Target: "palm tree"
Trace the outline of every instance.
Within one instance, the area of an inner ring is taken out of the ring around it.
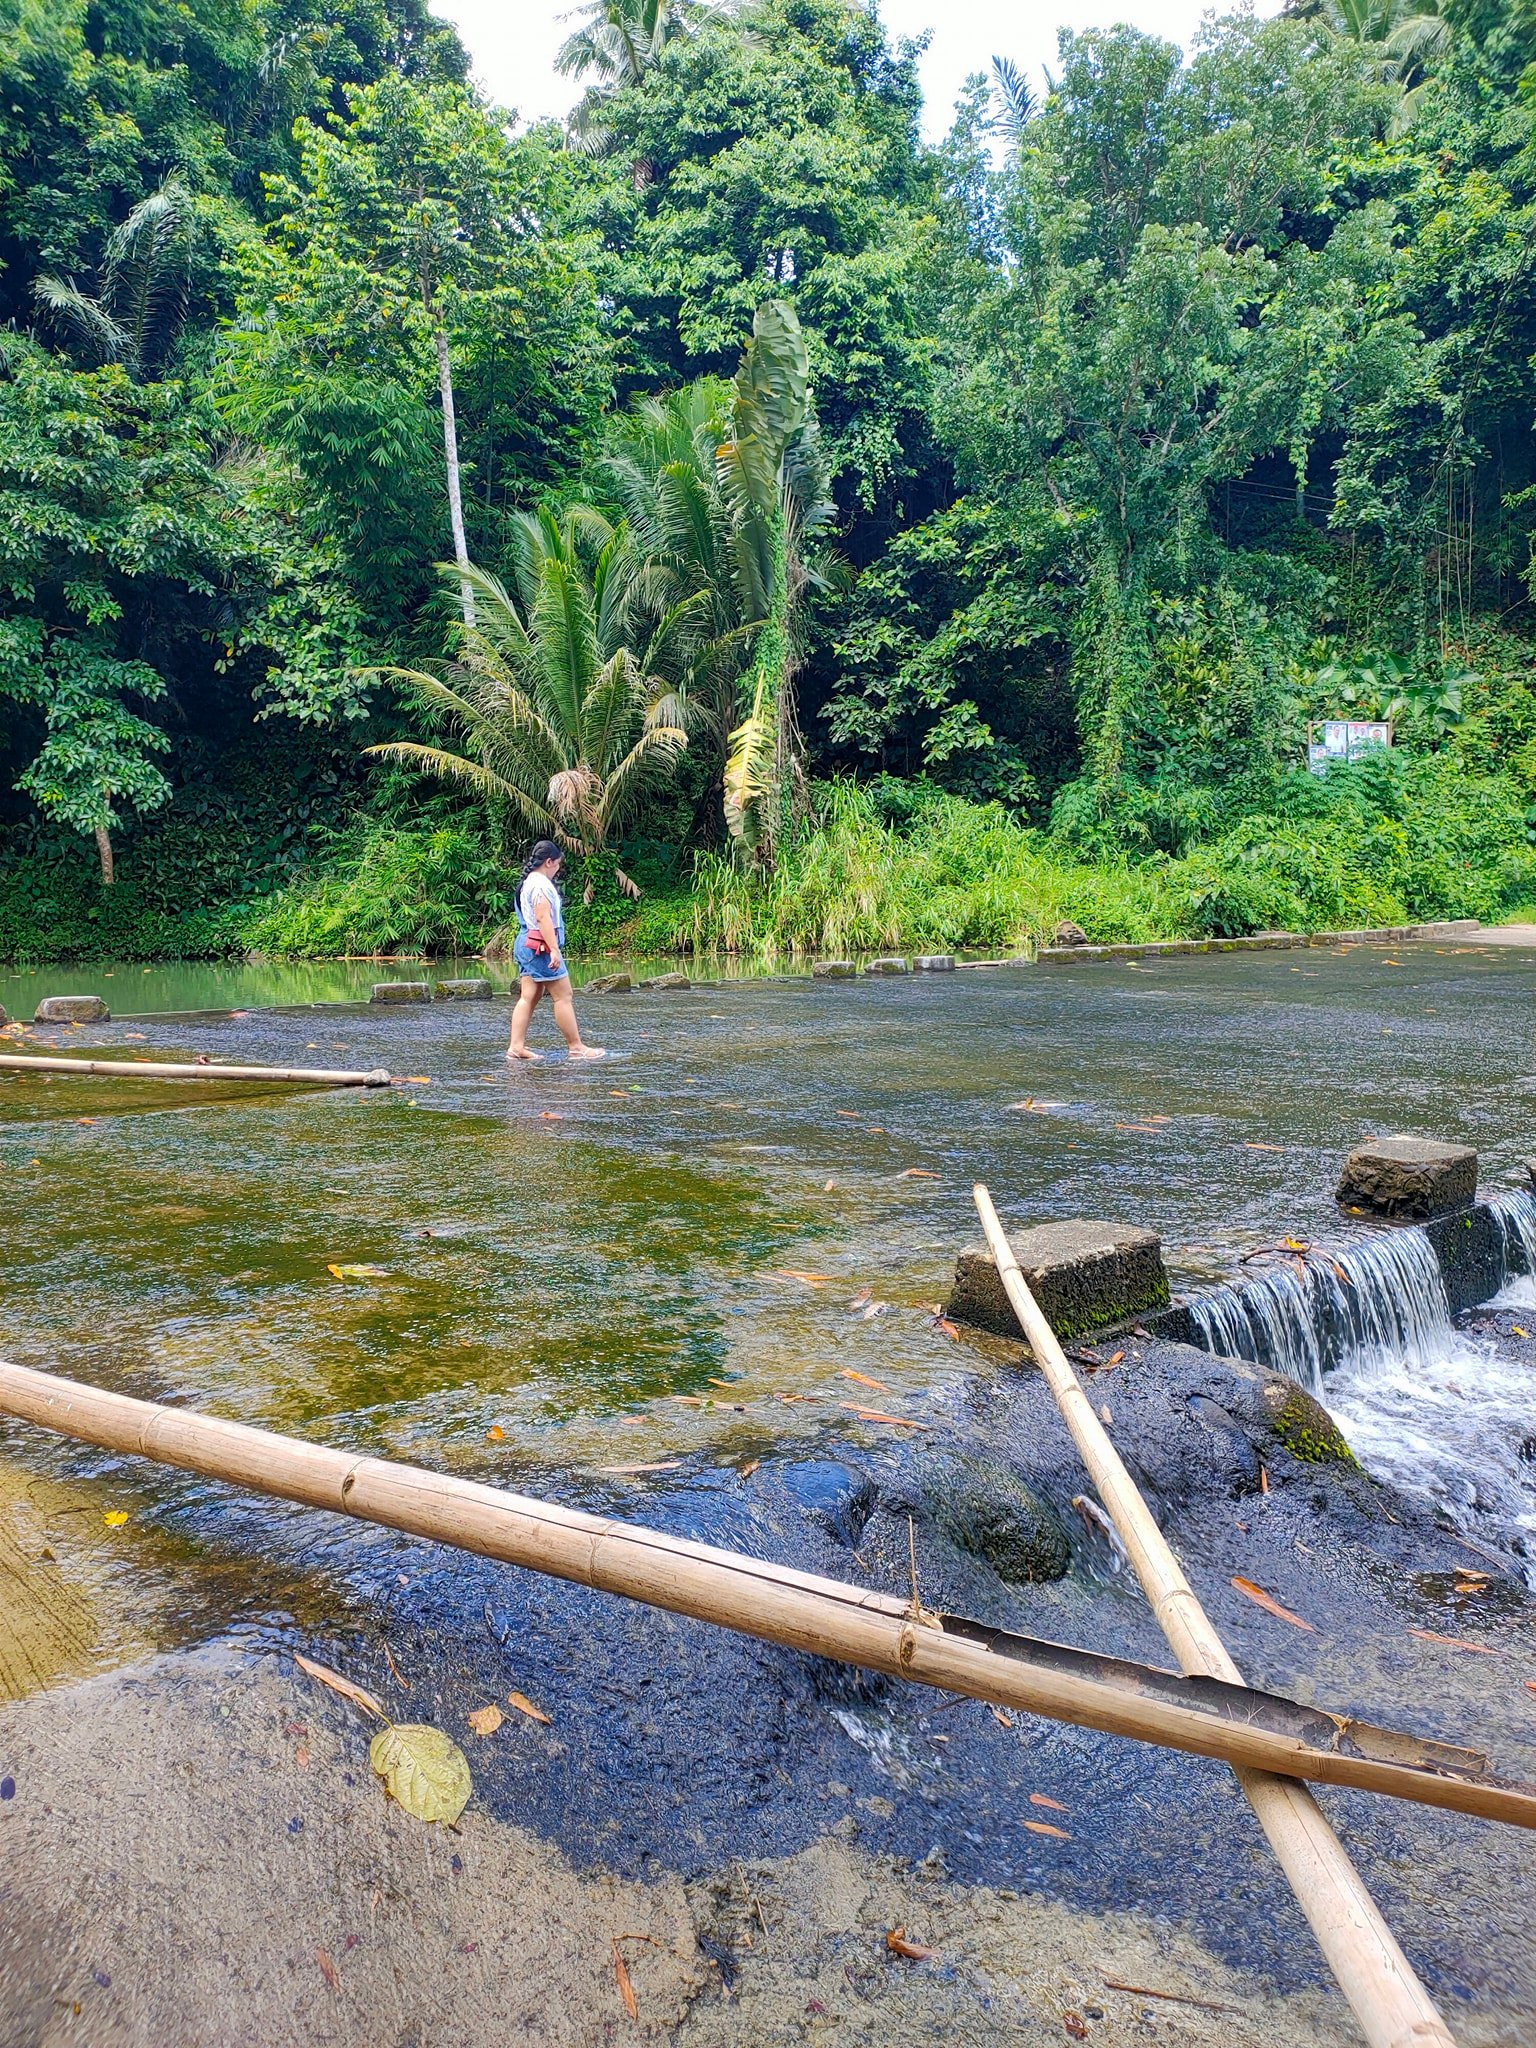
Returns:
[[[135,379],[148,379],[163,364],[180,333],[188,309],[196,200],[180,176],[173,173],[153,192],[147,195],[109,236],[94,296],[50,274],[36,277],[32,292],[44,318],[99,362],[121,362]]]
[[[1301,0],[1290,10],[1299,17],[1317,22],[1330,39],[1356,45],[1372,71],[1383,83],[1396,86],[1400,97],[1389,127],[1399,134],[1413,121],[1434,66],[1450,52],[1456,31],[1437,0]]]
[[[593,76],[585,96],[571,117],[570,134],[573,145],[595,155],[604,152],[611,140],[603,120],[607,102],[617,93],[640,82],[671,41],[686,33],[690,0],[588,0],[573,12],[582,18],[582,25],[569,35],[556,54],[556,69],[567,76]]]
[[[368,753],[417,766],[507,805],[527,827],[588,857],[601,851],[650,776],[668,768],[687,745],[687,706],[676,684],[694,641],[692,600],[656,605],[653,576],[636,556],[626,532],[589,507],[575,507],[560,518],[548,512],[518,517],[514,533],[515,595],[493,576],[473,566],[467,571],[477,597],[474,623],[457,627],[457,659],[440,675],[405,669],[381,669],[423,708],[445,716],[459,731],[463,752],[407,740],[371,748]],[[628,638],[637,619],[653,620],[638,652]],[[463,572],[454,563],[441,568],[456,583]],[[618,882],[631,896],[639,892],[621,871]]]
[[[752,338],[733,383],[703,378],[681,391],[642,401],[615,429],[599,472],[623,512],[634,543],[676,601],[691,596],[701,603],[688,698],[714,727],[724,758],[724,807],[732,838],[766,859],[783,827],[798,770],[793,681],[799,660],[796,630],[800,600],[807,587],[828,587],[839,567],[822,540],[835,515],[810,397],[806,348],[793,308],[774,300],[758,310]]]

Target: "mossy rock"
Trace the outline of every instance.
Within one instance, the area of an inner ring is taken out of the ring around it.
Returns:
[[[1061,1579],[1070,1567],[1071,1551],[1065,1531],[1051,1507],[1039,1499],[1011,1468],[996,1461],[955,1454],[925,1466],[919,1482],[933,1527],[958,1548],[988,1564],[1001,1577],[1017,1584]]]
[[[1299,1385],[1272,1383],[1264,1387],[1262,1396],[1275,1435],[1296,1460],[1314,1464],[1335,1464],[1358,1468],[1358,1461],[1330,1414],[1314,1397]]]

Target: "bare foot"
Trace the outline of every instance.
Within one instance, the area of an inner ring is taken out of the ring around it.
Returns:
[[[508,1063],[514,1063],[520,1061],[536,1062],[542,1060],[545,1055],[525,1049],[509,1049],[505,1057]]]
[[[607,1056],[606,1049],[583,1045],[569,1050],[568,1056],[570,1060],[596,1060]]]

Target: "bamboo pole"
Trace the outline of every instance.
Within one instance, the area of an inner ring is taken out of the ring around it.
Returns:
[[[78,1073],[115,1078],[268,1081],[314,1084],[335,1087],[377,1087],[389,1085],[392,1078],[387,1069],[360,1071],[158,1062],[135,1060],[97,1060],[64,1056],[28,1055],[0,1055],[0,1070],[19,1071],[39,1070],[57,1073]]]
[[[361,1457],[217,1418],[134,1399],[0,1360],[0,1411],[95,1444],[399,1530],[818,1654],[1044,1716],[1246,1766],[1296,1773],[1536,1828],[1536,1786],[1500,1782],[1476,1753],[1375,1729],[1273,1696],[1167,1673],[928,1612],[912,1601],[409,1465]]]
[[[1236,1765],[1234,1770],[1371,2048],[1454,2048],[1454,2037],[1421,1984],[1311,1792],[1292,1778]],[[1122,1539],[1155,1615],[1185,1675],[1208,1675],[1240,1687],[1244,1682],[1100,1421],[1020,1270],[986,1186],[976,1184],[972,1193],[1005,1291],[1099,1495]]]

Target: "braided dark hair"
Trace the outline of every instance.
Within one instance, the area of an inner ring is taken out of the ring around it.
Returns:
[[[565,857],[564,849],[551,840],[543,839],[534,844],[523,866],[517,886],[517,895],[520,901],[522,888],[531,874],[546,862],[552,860],[564,861]]]

